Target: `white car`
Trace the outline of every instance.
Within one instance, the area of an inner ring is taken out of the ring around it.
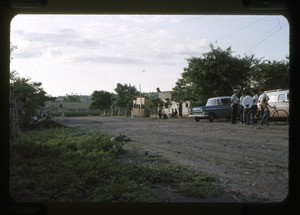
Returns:
[[[278,89],[279,90],[274,90],[266,91],[266,93],[269,98],[268,102],[270,106],[276,106],[277,109],[282,109],[286,111],[289,115],[289,89],[284,90]],[[274,110],[275,109],[271,108],[270,109],[271,115]]]

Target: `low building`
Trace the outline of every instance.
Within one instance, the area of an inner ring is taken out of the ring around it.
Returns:
[[[72,102],[54,101],[50,101],[52,102],[47,102],[44,109],[45,109],[49,111],[54,115],[61,116],[63,116],[71,114],[79,115],[84,114],[82,115],[91,114],[95,114],[96,111],[98,115],[99,114],[99,110],[92,110],[89,108],[91,102]]]
[[[162,108],[163,113],[168,114],[166,115],[171,115],[173,109],[175,112],[175,108],[178,112],[178,115],[183,117],[187,117],[188,116],[188,112],[190,105],[190,101],[185,101],[181,103],[174,101],[171,100],[171,95],[172,91],[161,91],[163,92],[158,92],[158,96],[164,103],[163,107]]]
[[[133,106],[131,115],[134,116],[146,116],[145,108],[145,104],[146,100],[144,97],[136,97],[135,101],[134,99],[133,102]]]

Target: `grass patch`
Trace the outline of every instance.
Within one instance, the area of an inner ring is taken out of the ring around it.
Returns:
[[[125,162],[120,162],[120,155],[124,155],[124,151],[120,142],[112,141],[110,137],[95,131],[90,132],[81,131],[69,128],[53,128],[49,129],[26,132],[10,144],[10,192],[12,197],[16,200],[22,202],[74,202],[78,201],[83,202],[155,202],[159,199],[152,193],[152,188],[155,184],[164,183],[173,184],[176,188],[176,192],[182,193],[183,195],[195,197],[208,197],[220,192],[220,188],[214,184],[214,179],[204,174],[194,173],[180,166],[173,165],[157,156],[147,154],[142,159],[136,160],[128,160]]]
[[[168,184],[172,186],[174,192],[179,193],[183,195],[188,197],[199,198],[207,198],[216,195],[222,191],[220,187],[215,182],[215,178],[207,174],[192,171],[186,168],[181,165],[175,165],[170,163],[166,160],[156,155],[151,155],[147,154],[144,159],[138,164],[144,168],[143,176],[146,177],[148,182],[154,185],[162,183],[163,184]]]

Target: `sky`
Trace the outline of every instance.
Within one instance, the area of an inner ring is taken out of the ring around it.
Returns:
[[[113,92],[116,87],[117,83],[129,84],[144,92],[155,92],[158,86],[162,92],[172,90],[187,65],[187,58],[194,57],[200,57],[211,50],[209,45],[211,44],[222,49],[231,48],[235,56],[253,55],[264,60],[284,61],[289,54],[289,25],[285,17],[276,15],[259,16],[255,15],[221,15],[101,15],[18,15],[11,21],[11,44],[18,47],[12,52],[11,70],[15,70],[21,77],[29,78],[34,82],[42,82],[42,86],[47,93],[52,96],[63,96],[67,94],[91,95],[95,90]]]

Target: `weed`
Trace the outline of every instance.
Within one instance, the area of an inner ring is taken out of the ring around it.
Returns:
[[[111,138],[96,131],[88,132],[88,131],[78,135],[78,130],[67,128],[53,128],[45,130],[33,131],[24,133],[18,138],[10,144],[10,192],[12,197],[21,202],[72,202],[76,201],[85,202],[156,202],[158,200],[151,190],[155,184],[166,183],[179,187],[178,192],[188,196],[199,197],[204,197],[209,196],[214,193],[219,192],[219,188],[214,184],[214,179],[208,176],[202,174],[194,173],[178,165],[172,165],[161,157],[147,154],[142,160],[131,162],[121,162],[118,158],[124,151],[120,142],[112,141]]]

